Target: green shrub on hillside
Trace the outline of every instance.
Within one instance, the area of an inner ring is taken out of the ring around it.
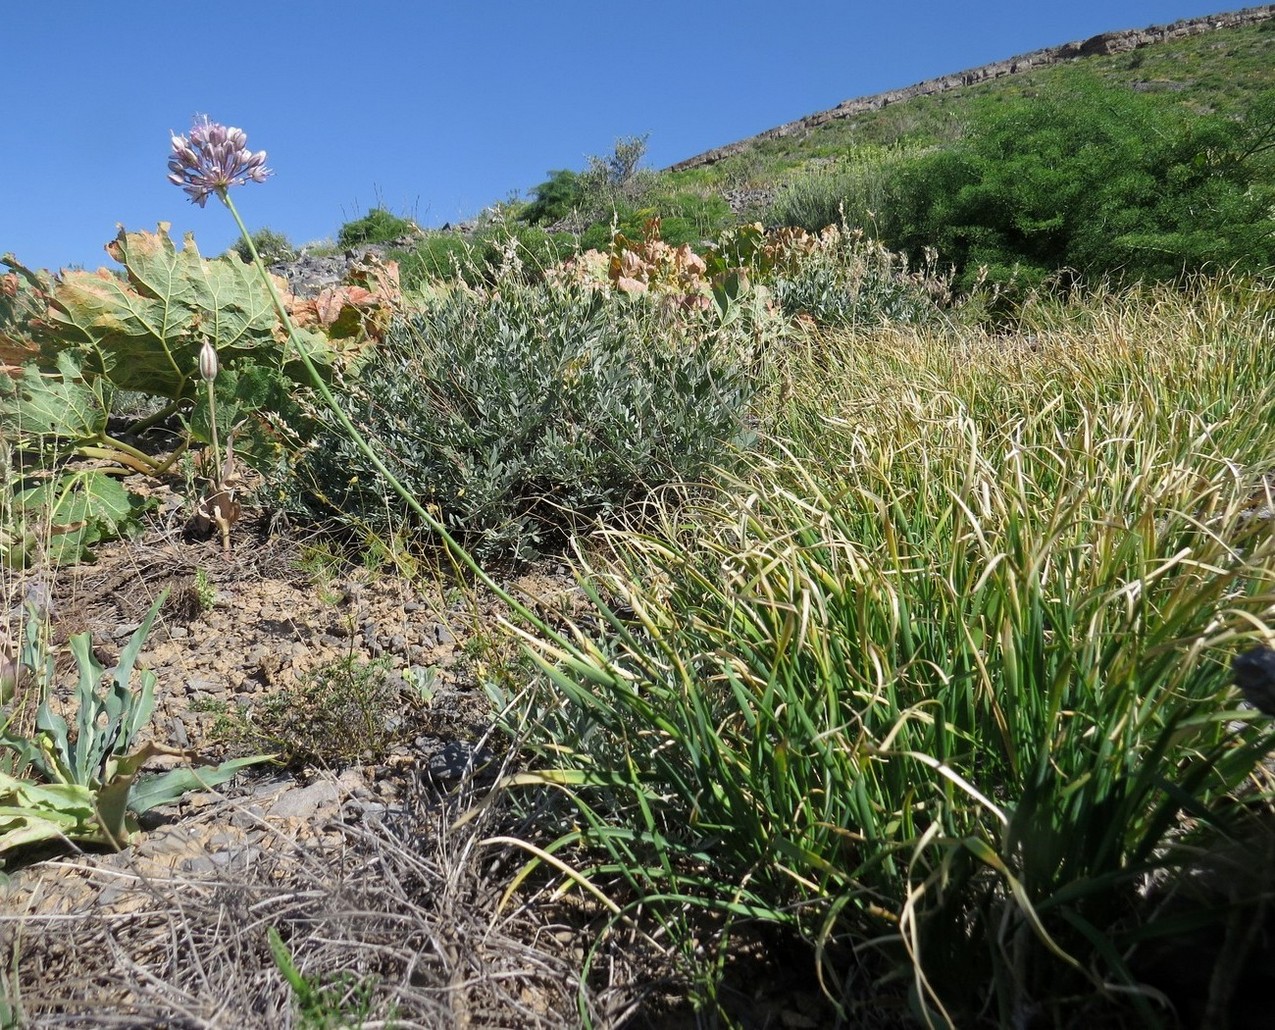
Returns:
[[[904,148],[858,147],[837,160],[807,165],[785,179],[775,195],[766,218],[767,224],[799,227],[816,233],[826,226],[843,223],[869,229],[875,225],[886,202],[890,180],[911,157]]]
[[[915,256],[931,245],[972,279],[979,265],[1007,268],[1019,265],[1039,275],[1068,267],[1090,275],[1116,273],[1128,278],[1170,278],[1215,265],[1255,272],[1275,264],[1275,173],[1270,157],[1275,141],[1275,94],[1266,94],[1241,121],[1207,115],[1187,116],[1163,97],[1136,94],[1124,88],[1085,84],[1054,96],[1006,100],[975,126],[964,141],[908,163],[895,175],[884,214],[884,238]]]
[[[413,230],[413,222],[395,215],[386,209],[378,206],[371,209],[364,217],[345,223],[338,232],[337,243],[340,248],[348,248],[370,244],[391,242],[402,237]]]
[[[745,372],[710,339],[694,339],[656,311],[613,302],[593,290],[522,285],[503,273],[497,291],[483,295],[460,290],[407,320],[344,390],[350,416],[383,450],[395,474],[480,558],[526,559],[560,546],[569,534],[646,498],[659,485],[703,476],[715,463],[729,463],[730,447],[745,440],[744,413],[753,389]],[[405,522],[400,503],[386,496],[375,472],[335,425],[318,434],[296,469],[305,510],[354,518],[378,531],[398,529]]]
[[[296,251],[285,234],[273,230],[265,227],[252,234],[252,241],[260,257],[267,265],[292,260],[296,257]],[[232,249],[245,264],[251,262],[252,258],[247,243],[241,239]]]
[[[494,282],[503,266],[511,262],[518,266],[529,281],[540,281],[546,270],[571,256],[577,249],[574,239],[565,233],[550,233],[543,228],[518,222],[503,222],[469,236],[456,232],[429,233],[413,250],[393,253],[399,262],[401,283],[409,289],[430,283],[460,280],[473,287]]]
[[[651,204],[640,207],[619,203],[608,218],[588,226],[579,236],[579,250],[610,250],[612,240],[617,232],[631,239],[640,238],[653,218],[660,218],[662,240],[673,246],[688,244],[698,249],[708,240],[714,239],[730,225],[733,219],[728,203],[721,197],[706,197],[696,192],[651,199]]]
[[[580,205],[582,194],[581,175],[569,170],[555,170],[549,172],[550,178],[533,188],[534,199],[523,208],[519,215],[520,219],[531,225],[550,225],[566,218]]]
[[[521,225],[515,221],[492,227],[478,236],[477,241],[482,262],[481,275],[466,276],[466,280],[474,285],[479,282],[494,283],[499,276],[499,270],[511,263],[528,282],[539,282],[544,276],[545,271],[571,256],[577,250],[574,240],[569,234],[549,232],[542,227]]]
[[[404,288],[410,289],[429,283],[452,280],[461,277],[465,269],[471,267],[475,260],[475,244],[461,233],[448,231],[426,234],[411,251],[394,252],[391,256],[399,262],[400,280]]]
[[[924,266],[920,271],[910,271],[907,260],[866,237],[861,231],[832,225],[816,236],[798,259],[785,262],[775,272],[771,289],[785,317],[804,316],[823,326],[836,327],[877,325],[888,323],[924,324],[941,318],[941,308],[949,299],[949,283]]]

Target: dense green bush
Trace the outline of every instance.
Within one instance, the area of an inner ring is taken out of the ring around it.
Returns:
[[[550,172],[550,178],[533,189],[534,198],[517,213],[519,221],[533,225],[555,225],[589,237],[581,246],[606,249],[610,241],[610,226],[615,220],[634,219],[634,211],[648,205],[648,195],[658,177],[654,172],[639,168],[646,151],[646,136],[618,138],[611,154],[606,156],[591,155],[583,172],[560,170]]]
[[[260,257],[267,265],[291,260],[296,257],[296,252],[286,235],[266,227],[252,234],[252,241]],[[241,239],[232,249],[246,264],[252,261],[251,253],[246,242]]]
[[[368,244],[387,243],[400,238],[412,231],[415,223],[395,215],[386,209],[378,206],[371,209],[364,217],[345,223],[338,232],[337,243],[340,248],[349,248]]]
[[[1213,265],[1256,272],[1275,264],[1275,171],[1269,158],[1275,142],[1275,96],[1269,94],[1252,105],[1244,120],[1184,113],[1165,98],[1092,83],[1077,83],[1056,95],[1002,101],[976,123],[966,140],[904,165],[894,177],[885,211],[884,237],[914,255],[933,245],[971,280],[980,265],[1005,269],[1021,266],[1036,276],[1066,267],[1091,275],[1117,273],[1129,278],[1170,278]]]
[[[568,170],[554,170],[549,172],[549,179],[533,188],[533,198],[522,210],[518,216],[530,225],[549,225],[564,219],[578,207],[581,201],[582,188],[579,173]]]
[[[460,289],[400,325],[387,343],[342,391],[351,417],[383,450],[394,472],[479,558],[526,558],[561,545],[569,534],[640,501],[659,484],[701,477],[716,463],[729,464],[731,445],[745,441],[744,412],[752,391],[748,377],[715,337],[695,339],[651,307],[619,303],[596,291],[520,284],[504,272],[495,292],[479,295]],[[386,495],[376,474],[335,425],[327,427],[298,464],[296,481],[306,493],[298,499],[312,512],[337,512],[378,530],[399,528],[404,520],[400,505]]]

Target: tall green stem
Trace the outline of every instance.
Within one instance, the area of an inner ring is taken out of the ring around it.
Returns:
[[[213,381],[207,381],[206,386],[208,394],[211,435],[211,441],[214,457],[214,465],[209,478],[215,477],[219,485],[223,467],[219,445],[216,408],[215,403],[215,386]]]

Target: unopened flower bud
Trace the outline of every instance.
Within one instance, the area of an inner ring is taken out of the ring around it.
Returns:
[[[211,383],[215,380],[219,368],[216,350],[210,340],[205,340],[199,355],[199,370],[202,378],[206,383]]]

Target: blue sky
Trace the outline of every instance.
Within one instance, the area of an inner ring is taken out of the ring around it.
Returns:
[[[235,194],[249,228],[272,227],[298,244],[334,236],[340,225],[378,203],[430,226],[460,220],[517,190],[525,194],[555,168],[583,168],[588,154],[607,154],[619,136],[649,134],[647,165],[660,167],[849,99],[1109,30],[1142,27],[1244,6],[1220,0],[970,0],[864,0],[706,3],[687,0],[429,3],[425,0],[285,3],[265,0],[227,4],[140,0],[10,0],[0,20],[0,64],[8,97],[0,143],[0,247],[31,267],[111,264],[101,248],[117,231],[171,222],[175,239],[192,230],[202,254],[219,254],[237,238],[231,216],[215,202],[200,210],[165,179],[170,130],[184,134],[196,112],[247,131],[251,149],[267,149],[275,177]]]

